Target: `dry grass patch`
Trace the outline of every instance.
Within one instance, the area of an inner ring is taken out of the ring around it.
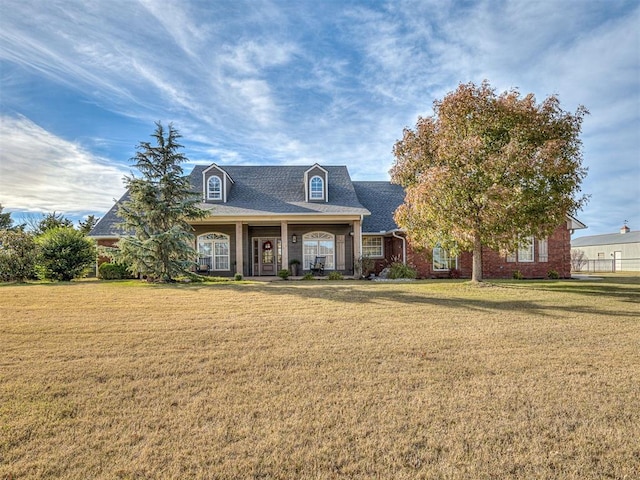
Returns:
[[[0,287],[0,478],[431,478],[454,479],[513,478],[532,479],[637,478],[640,473],[640,279],[627,276],[594,282],[504,282],[480,289],[455,281],[384,284],[356,282],[280,282],[271,284],[162,286],[122,282],[104,282]]]

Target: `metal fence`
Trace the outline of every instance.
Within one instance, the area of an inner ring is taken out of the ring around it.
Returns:
[[[633,258],[629,259],[608,259],[582,260],[577,265],[575,261],[572,266],[572,271],[578,273],[604,273],[627,272],[640,272],[640,258]]]

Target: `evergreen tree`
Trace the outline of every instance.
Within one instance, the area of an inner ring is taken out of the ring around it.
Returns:
[[[28,222],[30,227],[29,229],[36,235],[40,235],[51,229],[58,228],[73,228],[73,222],[61,214],[54,211],[46,214],[42,214],[39,219],[31,218]]]
[[[46,279],[68,281],[83,275],[95,263],[97,252],[94,242],[81,232],[69,227],[57,227],[49,229],[35,239],[39,248],[38,263],[39,274]]]
[[[0,230],[8,230],[11,228],[12,224],[11,213],[9,212],[4,213],[2,212],[4,207],[0,203]]]
[[[129,235],[117,242],[118,250],[113,252],[113,257],[119,262],[130,266],[132,272],[146,276],[149,281],[173,281],[174,277],[187,272],[195,260],[193,229],[186,220],[204,217],[204,213],[197,205],[200,196],[192,192],[188,178],[184,176],[180,164],[188,160],[179,150],[183,148],[177,141],[181,136],[170,123],[166,132],[160,123],[156,123],[156,129],[152,136],[155,140],[155,145],[149,142],[140,142],[136,156],[131,159],[142,176],[136,177],[132,175],[125,177],[125,184],[128,189],[128,199],[120,205],[118,214],[122,221],[122,227]]]
[[[88,235],[97,223],[99,219],[94,216],[96,215],[90,215],[83,221],[79,221],[78,230],[82,232],[83,234]]]

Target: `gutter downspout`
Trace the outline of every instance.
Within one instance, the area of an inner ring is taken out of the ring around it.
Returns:
[[[395,230],[391,231],[392,236],[401,240],[402,242],[403,260],[403,264],[406,265],[406,239],[403,237],[396,234],[398,230]]]

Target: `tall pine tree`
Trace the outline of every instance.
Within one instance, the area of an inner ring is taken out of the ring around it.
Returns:
[[[204,217],[204,212],[197,205],[200,196],[191,191],[189,179],[184,176],[180,164],[189,159],[179,151],[184,147],[176,141],[182,136],[170,123],[167,130],[158,122],[152,136],[155,140],[155,145],[149,142],[140,142],[135,156],[131,159],[142,176],[138,178],[133,175],[125,177],[124,181],[130,197],[120,205],[118,215],[122,220],[122,229],[133,234],[120,240],[114,256],[116,260],[130,266],[131,272],[145,276],[148,280],[168,282],[173,281],[175,277],[188,271],[195,260],[193,228],[186,221]]]

